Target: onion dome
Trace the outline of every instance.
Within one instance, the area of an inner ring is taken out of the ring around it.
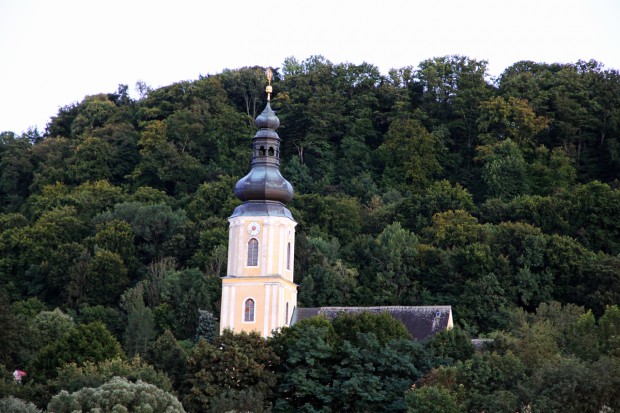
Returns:
[[[280,174],[280,144],[281,140],[275,131],[281,123],[270,105],[270,96],[272,89],[270,84],[271,78],[271,70],[268,70],[268,76],[269,84],[266,89],[268,96],[268,101],[265,108],[255,121],[258,130],[252,140],[252,146],[253,154],[250,172],[236,183],[234,191],[237,198],[245,202],[250,201],[273,201],[287,204],[293,197],[293,186]]]

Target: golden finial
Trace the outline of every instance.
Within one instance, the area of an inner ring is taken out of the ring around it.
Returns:
[[[266,88],[267,98],[268,101],[270,101],[270,96],[272,92],[273,89],[271,85],[271,82],[273,75],[271,68],[268,68],[266,72],[267,77],[268,81],[268,84]]]

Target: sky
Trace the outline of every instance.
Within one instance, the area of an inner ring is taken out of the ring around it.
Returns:
[[[385,74],[390,68],[415,67],[424,59],[455,54],[488,61],[490,76],[498,76],[507,67],[522,60],[551,63],[595,59],[610,69],[620,69],[620,0],[376,0],[273,0],[267,1],[213,0],[0,0],[0,130],[21,133],[35,126],[41,131],[61,107],[83,100],[85,96],[116,91],[119,84],[126,84],[136,98],[135,85],[139,80],[153,88],[245,66],[281,67],[284,59],[292,56],[301,61],[313,55],[321,55],[334,63],[372,63]]]

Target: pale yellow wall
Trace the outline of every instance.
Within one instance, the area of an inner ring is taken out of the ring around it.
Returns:
[[[231,329],[236,332],[256,330],[266,337],[270,336],[272,331],[288,324],[296,305],[297,291],[296,285],[280,277],[227,277],[223,279],[220,325],[220,330]],[[255,315],[253,323],[244,321],[244,310],[245,302],[249,297],[255,301]],[[288,301],[290,310],[286,319],[286,305]]]
[[[296,222],[288,218],[282,217],[251,217],[244,216],[229,219],[230,224],[229,233],[228,275],[241,276],[260,276],[279,275],[293,282],[293,262],[295,243],[295,230]],[[259,259],[258,266],[247,266],[247,253],[248,243],[251,238],[256,238],[259,243]],[[261,232],[255,236],[250,235],[247,230],[248,224],[254,221],[261,225]],[[287,244],[291,242],[291,264],[290,269],[286,269]]]
[[[297,302],[297,287],[293,282],[293,266],[295,231],[296,222],[286,217],[271,217],[267,216],[253,217],[243,216],[229,219],[229,248],[227,277],[223,278],[220,330],[231,329],[236,332],[257,330],[266,338],[275,329],[281,328],[289,322]],[[258,266],[247,266],[248,243],[251,238],[255,238],[259,241]],[[243,321],[245,300],[252,298],[255,302],[255,317],[253,322]],[[257,235],[248,234],[247,225],[253,221],[258,222],[262,228]],[[287,253],[287,244],[291,243],[290,269],[286,267]],[[286,302],[289,304],[288,320],[286,316]]]

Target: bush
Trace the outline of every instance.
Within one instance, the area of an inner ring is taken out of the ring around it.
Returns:
[[[178,399],[171,394],[153,385],[140,381],[133,383],[123,378],[115,377],[98,388],[84,388],[71,394],[64,390],[52,398],[47,407],[50,413],[70,413],[76,411],[112,413],[186,413]]]
[[[0,413],[41,413],[42,411],[33,404],[11,396],[1,399],[0,400]]]

